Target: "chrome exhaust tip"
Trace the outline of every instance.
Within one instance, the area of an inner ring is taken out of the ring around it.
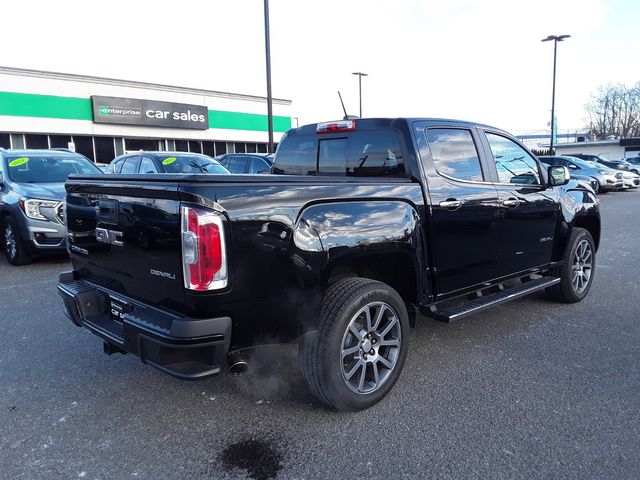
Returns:
[[[245,358],[238,354],[229,354],[229,371],[232,375],[237,376],[243,375],[247,372],[249,367],[248,363]]]

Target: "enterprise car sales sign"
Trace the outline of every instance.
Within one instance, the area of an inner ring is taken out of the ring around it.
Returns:
[[[94,122],[99,123],[121,124],[147,126],[194,129],[209,129],[208,110],[206,106],[140,99],[96,96],[91,96]]]

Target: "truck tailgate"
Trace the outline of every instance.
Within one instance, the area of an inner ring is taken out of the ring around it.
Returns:
[[[76,180],[67,181],[66,223],[68,228],[69,249],[74,268],[79,277],[141,301],[172,308],[184,303],[184,294],[181,253],[180,202],[178,194],[178,183],[159,180],[151,181],[147,179],[133,181],[106,175],[104,179]]]

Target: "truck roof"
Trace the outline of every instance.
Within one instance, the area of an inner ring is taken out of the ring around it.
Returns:
[[[502,131],[502,129],[481,123],[455,119],[431,117],[373,117],[369,118],[349,118],[355,121],[357,126],[361,126],[367,128],[378,128],[391,127],[398,123],[403,123],[410,124],[418,121],[422,122],[455,124],[461,126],[490,128],[495,130]],[[317,122],[296,127],[290,129],[289,132],[293,133],[308,134],[311,130],[315,131],[316,125],[327,122]],[[339,120],[331,120],[328,122],[341,121]]]

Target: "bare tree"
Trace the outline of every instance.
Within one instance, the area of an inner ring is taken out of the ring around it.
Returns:
[[[587,114],[588,127],[591,133],[598,139],[604,139],[611,135],[622,138],[627,138],[640,136],[640,82],[630,87],[623,84],[610,84],[599,87],[596,93],[592,95],[585,107]]]

